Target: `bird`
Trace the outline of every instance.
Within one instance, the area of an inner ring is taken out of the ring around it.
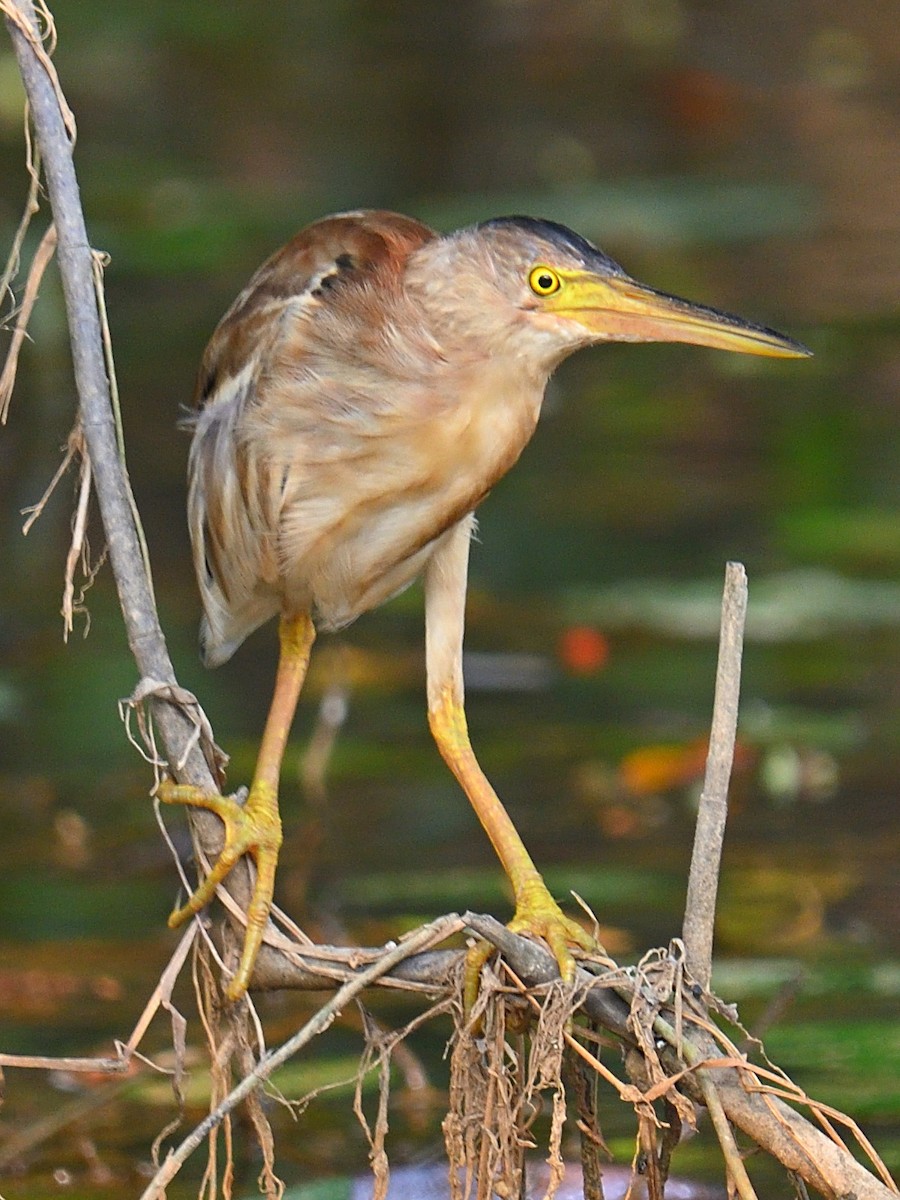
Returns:
[[[339,631],[424,576],[426,713],[437,748],[467,796],[508,877],[516,906],[510,929],[545,939],[566,979],[574,974],[574,951],[593,949],[593,939],[556,902],[471,748],[465,713],[462,655],[469,550],[478,506],[519,457],[535,430],[549,377],[564,359],[583,348],[610,342],[678,342],[771,357],[806,358],[807,348],[774,330],[640,284],[594,244],[555,221],[524,216],[501,216],[441,234],[414,218],[382,210],[358,210],[327,216],[305,227],[260,267],[217,325],[202,358],[196,385],[188,470],[188,522],[202,607],[201,657],[209,668],[225,663],[255,629],[278,616],[279,654],[272,699],[249,792],[243,801],[166,779],[158,792],[165,802],[208,808],[225,822],[224,850],[195,891],[168,919],[173,928],[202,909],[242,855],[253,860],[256,872],[239,963],[226,988],[228,1000],[239,1000],[249,989],[271,907],[282,828],[277,799],[281,764],[317,631]]]

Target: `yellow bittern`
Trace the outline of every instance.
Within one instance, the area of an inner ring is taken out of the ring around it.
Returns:
[[[463,702],[462,650],[468,554],[476,507],[516,461],[534,432],[549,376],[562,360],[582,347],[609,341],[683,342],[758,355],[801,357],[809,351],[778,333],[639,284],[589,242],[560,224],[526,217],[501,217],[443,236],[411,218],[383,211],[358,211],[324,218],[300,232],[258,270],[215,330],[200,366],[189,471],[189,525],[203,606],[201,652],[208,667],[224,663],[254,629],[278,614],[280,653],[274,693],[247,802],[166,782],[162,799],[209,808],[225,822],[223,853],[186,904],[169,918],[173,926],[202,908],[242,854],[252,856],[257,870],[240,965],[227,990],[232,999],[247,991],[269,913],[282,830],[277,801],[280,767],[316,631],[341,629],[424,574],[428,721],[438,747],[475,809],[512,885],[516,909],[511,928],[545,938],[566,977],[574,970],[572,947],[590,947],[588,935],[555,902],[470,747]]]

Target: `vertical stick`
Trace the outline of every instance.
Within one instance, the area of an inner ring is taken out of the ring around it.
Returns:
[[[71,118],[53,66],[42,47],[34,0],[0,0],[0,11],[4,17],[22,77],[58,237],[58,261],[67,314],[80,419],[129,646],[142,677],[178,687],[176,677],[160,625],[135,522],[130,485],[120,454],[94,277],[94,263],[83,214],[74,162],[72,137],[66,117]],[[153,713],[168,761],[177,766],[178,781],[214,792],[218,789],[195,734],[195,724],[178,705],[157,700]],[[221,824],[216,816],[193,810],[189,820],[205,851],[215,858],[221,846]],[[250,899],[249,871],[243,867],[229,878],[228,890],[245,908]]]
[[[66,119],[68,112],[53,66],[41,46],[34,0],[3,0],[2,9],[24,83],[58,237],[58,260],[67,313],[80,417],[129,645],[142,676],[175,684],[175,674],[157,616],[131,507],[130,486],[120,458],[95,287],[93,260],[83,215],[73,157],[73,145]],[[156,703],[153,709],[168,759],[174,763],[186,758],[179,780],[217,790],[200,748],[192,743],[193,724],[179,709],[167,703]],[[217,820],[201,818],[197,825],[206,831],[204,845],[216,846]]]
[[[739,700],[743,636],[747,605],[747,581],[744,566],[729,562],[726,566],[714,704],[704,782],[697,816],[683,927],[686,967],[691,976],[706,990],[710,985],[714,924],[719,874],[727,813],[727,795],[733,761]]]

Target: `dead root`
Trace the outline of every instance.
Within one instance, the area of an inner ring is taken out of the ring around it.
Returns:
[[[534,1132],[535,1121],[550,1106],[550,1124],[545,1157],[549,1172],[545,1198],[552,1200],[563,1178],[562,1139],[566,1114],[566,1092],[562,1076],[567,1029],[580,1004],[574,988],[559,980],[543,987],[523,1007],[521,982],[513,977],[510,984],[500,975],[501,968],[486,967],[476,1007],[468,1020],[463,1017],[460,997],[452,1046],[449,1110],[443,1124],[453,1200],[485,1199],[493,1195],[510,1200],[524,1194],[525,1152],[539,1147]]]
[[[574,987],[553,980],[554,962],[543,946],[503,930],[504,960],[486,965],[476,1008],[467,1018],[463,1013],[460,987],[461,951],[435,951],[432,947],[464,925],[452,914],[377,952],[297,947],[294,954],[307,957],[307,986],[339,986],[330,1000],[287,1042],[270,1052],[252,1002],[223,1006],[219,990],[221,963],[212,958],[207,934],[196,921],[187,932],[128,1041],[114,1059],[55,1062],[0,1056],[0,1065],[105,1070],[118,1075],[137,1062],[169,1073],[178,1109],[184,1073],[199,1057],[189,1050],[185,1019],[172,1004],[173,987],[194,945],[193,978],[212,1084],[211,1113],[176,1145],[162,1152],[182,1124],[181,1114],[160,1135],[156,1149],[157,1173],[143,1197],[161,1197],[190,1155],[207,1143],[207,1161],[201,1197],[230,1196],[234,1157],[233,1113],[241,1105],[262,1153],[261,1195],[278,1200],[283,1190],[275,1168],[275,1142],[264,1102],[284,1102],[297,1117],[324,1089],[287,1101],[272,1083],[273,1070],[308,1047],[366,987],[404,982],[403,977],[430,975],[437,1001],[399,1030],[384,1030],[363,1010],[364,1046],[357,1073],[354,1109],[369,1144],[377,1200],[387,1197],[390,1114],[398,1098],[392,1094],[391,1066],[405,1051],[405,1040],[427,1022],[452,1016],[449,1097],[443,1127],[454,1200],[512,1200],[522,1194],[527,1155],[540,1154],[548,1168],[542,1183],[544,1200],[552,1200],[563,1177],[562,1144],[570,1109],[581,1140],[586,1196],[601,1200],[605,1148],[599,1116],[611,1096],[633,1108],[636,1130],[633,1179],[650,1200],[662,1200],[672,1154],[684,1128],[694,1125],[698,1105],[706,1108],[721,1149],[730,1192],[744,1200],[756,1197],[744,1163],[748,1145],[766,1150],[805,1186],[832,1200],[852,1193],[860,1200],[888,1200],[899,1193],[874,1149],[853,1120],[810,1098],[755,1048],[753,1061],[706,1012],[706,1007],[731,1012],[708,996],[701,1002],[682,971],[679,945],[647,954],[638,968],[623,969],[608,961],[578,972]],[[156,1011],[169,1012],[174,1053],[149,1064],[139,1053],[139,1044]],[[379,1083],[374,1112],[368,1112],[362,1084],[375,1070]],[[858,1162],[840,1134],[843,1126],[871,1162],[871,1171]],[[490,935],[494,922],[477,917],[478,935]]]

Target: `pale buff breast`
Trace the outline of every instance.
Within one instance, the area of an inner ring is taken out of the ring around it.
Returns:
[[[535,429],[543,389],[538,382],[493,370],[490,363],[478,365],[423,390],[420,385],[409,385],[379,411],[377,435],[352,410],[336,411],[320,406],[312,422],[308,411],[301,428],[284,407],[285,427],[277,441],[284,454],[276,469],[286,480],[277,521],[277,541],[280,578],[276,586],[289,607],[313,609],[322,628],[339,628],[398,592],[417,577],[441,536],[479,503],[497,480],[513,465]]]

